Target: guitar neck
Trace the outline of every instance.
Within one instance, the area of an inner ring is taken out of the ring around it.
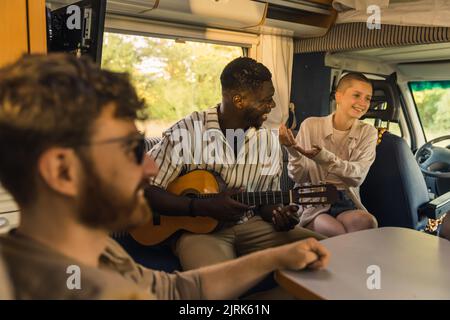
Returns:
[[[232,198],[237,201],[245,204],[251,206],[271,205],[276,204],[289,204],[291,201],[289,192],[281,191],[259,191],[257,192],[244,192],[233,195]]]
[[[305,204],[322,204],[327,202],[324,196],[323,192],[309,192],[302,195],[298,193],[293,190],[287,191],[267,191],[247,192],[243,192],[232,195],[231,197],[235,200],[250,206],[255,206],[280,204],[286,205],[290,203]],[[199,194],[195,197],[202,198],[212,198],[217,196],[217,194]]]

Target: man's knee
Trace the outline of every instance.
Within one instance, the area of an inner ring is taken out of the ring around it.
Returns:
[[[192,247],[192,244],[195,244],[196,240],[196,235],[191,234],[187,233],[183,233],[176,242],[175,247],[175,252],[178,257],[179,255],[179,253],[183,251],[184,251],[185,248],[189,248]]]
[[[178,256],[180,253],[188,251],[189,252],[194,251],[203,252],[212,250],[216,251],[220,250],[220,248],[225,246],[221,240],[216,238],[209,235],[197,234],[185,233],[181,235],[176,244],[176,252]]]
[[[288,232],[295,232],[296,234],[296,239],[293,240],[301,240],[309,238],[314,238],[318,240],[323,240],[327,238],[327,237],[317,232],[310,229],[298,226],[297,226],[292,230]]]
[[[178,239],[176,246],[176,253],[184,270],[189,270],[230,260],[236,258],[236,254],[234,248],[234,246],[223,239],[217,238],[211,235],[206,235],[185,233]]]

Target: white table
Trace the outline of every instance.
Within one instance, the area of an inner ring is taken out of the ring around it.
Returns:
[[[297,298],[304,299],[450,299],[450,241],[410,229],[387,227],[377,229],[365,230],[331,238],[321,241],[331,252],[330,264],[326,269],[318,271],[279,271],[274,275],[278,283]],[[370,276],[369,287],[376,287],[375,274],[373,270],[368,273],[368,266],[378,266],[380,271],[380,289],[369,289],[367,283]]]

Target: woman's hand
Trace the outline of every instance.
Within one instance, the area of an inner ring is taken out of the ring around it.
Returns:
[[[296,143],[296,142],[293,134],[291,130],[287,128],[284,124],[281,124],[280,128],[279,129],[279,140],[281,144],[287,147],[291,147],[297,144]]]
[[[320,146],[314,145],[313,148],[314,149],[306,150],[302,148],[298,145],[296,145],[292,147],[303,155],[311,159],[313,159],[321,150]]]
[[[294,149],[303,155],[311,159],[315,157],[321,150],[320,146],[314,145],[312,150],[307,150],[304,149],[297,143],[291,130],[287,128],[284,124],[282,124],[279,129],[279,138],[280,144],[284,145],[284,146],[293,148]]]

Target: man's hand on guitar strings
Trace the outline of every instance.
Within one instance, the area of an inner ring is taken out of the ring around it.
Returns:
[[[203,199],[195,199],[193,207],[194,207],[194,214],[201,216],[208,216],[216,219],[220,221],[224,221],[235,222],[239,221],[244,215],[248,211],[252,209],[252,207],[232,199],[232,196],[241,192],[241,189],[229,189],[218,194],[216,197]]]
[[[297,213],[298,209],[298,205],[288,205],[283,207],[279,206],[272,211],[272,221],[276,230],[279,231],[288,231],[294,228],[299,222],[299,217]]]

